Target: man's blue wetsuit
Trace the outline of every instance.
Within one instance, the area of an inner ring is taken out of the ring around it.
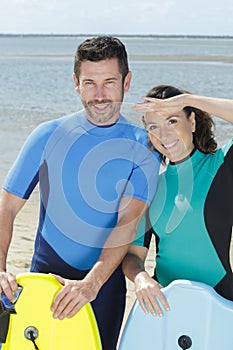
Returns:
[[[169,163],[166,171],[159,176],[158,188],[149,210],[149,216],[145,215],[139,226],[137,234],[139,238],[133,244],[149,246],[151,235],[155,233],[157,252],[156,259],[155,278],[161,285],[165,286],[175,279],[189,279],[205,283],[213,287],[223,297],[233,300],[233,276],[230,261],[230,247],[233,219],[233,140],[213,154],[205,154],[195,149],[190,158],[176,164]],[[144,237],[145,230],[147,233]]]
[[[39,181],[40,187],[40,216],[31,268],[35,272],[54,273],[70,279],[82,279],[97,261],[104,243],[116,224],[119,204],[122,196],[132,197],[143,201],[149,204],[155,192],[159,163],[157,155],[152,153],[148,150],[146,132],[139,126],[121,116],[116,124],[104,127],[96,126],[87,120],[83,112],[74,115],[43,123],[36,128],[26,141],[3,186],[5,190],[25,199],[29,196]],[[92,304],[98,323],[104,348],[105,350],[115,349],[125,307],[125,280],[120,265],[100,291],[96,299]]]

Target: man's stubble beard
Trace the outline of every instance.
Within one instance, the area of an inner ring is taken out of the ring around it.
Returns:
[[[87,102],[82,100],[82,102],[85,108],[86,114],[87,115],[89,120],[91,120],[94,124],[96,123],[101,124],[105,124],[110,121],[116,122],[116,121],[119,117],[122,101],[120,102],[115,102],[105,99],[107,100],[95,101],[97,100],[92,100],[87,103]],[[93,105],[97,105],[100,104],[108,104],[108,109],[107,111],[103,111],[103,113],[102,114],[100,110],[98,113],[92,107]]]

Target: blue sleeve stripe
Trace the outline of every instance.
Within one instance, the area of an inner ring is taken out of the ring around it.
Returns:
[[[4,184],[2,188],[8,192],[13,194],[23,199],[27,199],[31,196],[30,195],[37,184],[39,179],[39,172],[36,173],[38,174],[36,174],[27,188],[25,192],[21,193],[23,192],[18,191],[14,188],[15,187],[7,184]]]
[[[30,195],[36,186],[39,180],[39,170],[32,180],[27,189],[25,193],[23,198],[26,199],[28,199]]]

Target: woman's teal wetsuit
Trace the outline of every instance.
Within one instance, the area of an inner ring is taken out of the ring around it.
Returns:
[[[147,221],[144,217],[137,232],[138,239],[133,244],[148,246],[153,232],[156,237],[156,245],[157,251],[156,260],[155,277],[164,287],[176,279],[188,279],[202,282],[214,287],[219,294],[233,301],[233,278],[229,255],[233,218],[233,139],[228,144],[214,154],[203,154],[199,150],[195,150],[190,158],[178,164],[169,164],[166,171],[160,175],[157,192],[149,210]],[[145,228],[149,218],[151,224]]]

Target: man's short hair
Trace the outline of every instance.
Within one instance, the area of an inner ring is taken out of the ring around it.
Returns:
[[[117,58],[119,66],[119,70],[122,75],[123,82],[129,70],[127,53],[124,44],[117,38],[110,36],[99,36],[86,40],[78,46],[75,57],[74,66],[74,72],[78,81],[80,73],[81,63],[87,61],[97,62],[108,59]]]

